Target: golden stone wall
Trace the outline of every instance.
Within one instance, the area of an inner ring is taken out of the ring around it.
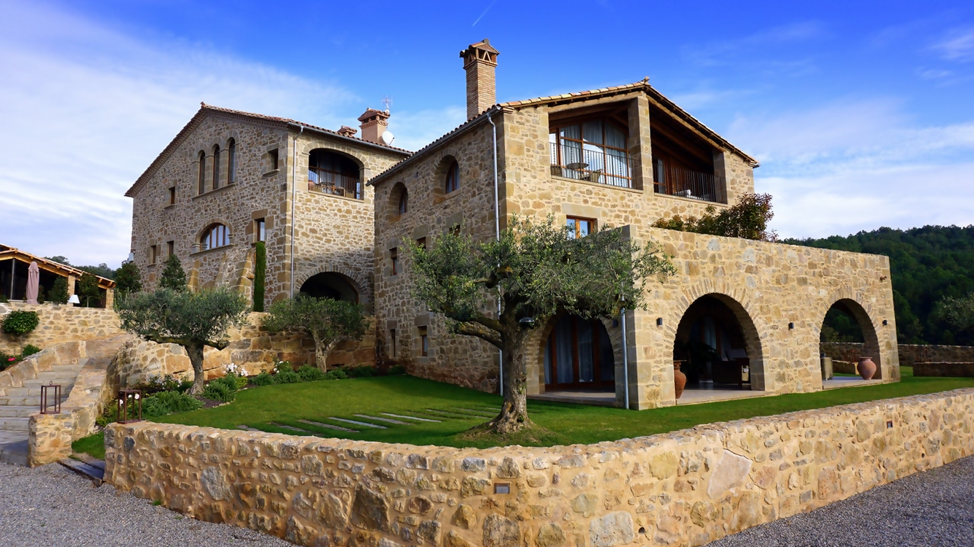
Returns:
[[[102,308],[82,308],[71,305],[42,304],[32,305],[19,302],[0,304],[0,322],[10,311],[34,311],[38,313],[39,319],[38,327],[28,335],[20,337],[0,332],[0,351],[12,354],[19,354],[23,346],[30,344],[44,349],[63,342],[87,340],[109,337],[125,333],[119,327],[119,319],[114,310]]]
[[[200,519],[250,528],[307,546],[348,545],[480,547],[661,545],[698,546],[747,528],[808,511],[916,473],[974,454],[974,388],[943,393],[849,405],[703,426],[672,433],[596,444],[544,448],[512,447],[472,449],[402,445],[146,423],[110,426],[106,430],[106,481],[123,490]]]

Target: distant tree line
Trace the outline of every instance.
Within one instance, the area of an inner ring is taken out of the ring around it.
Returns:
[[[974,226],[926,226],[907,230],[885,228],[844,237],[834,236],[822,239],[784,239],[782,243],[837,250],[884,255],[890,259],[894,303],[899,343],[908,343],[974,345],[974,329],[969,318],[974,300]],[[849,329],[855,330],[855,323],[830,321],[828,325],[836,331],[835,335],[842,339],[855,335]]]

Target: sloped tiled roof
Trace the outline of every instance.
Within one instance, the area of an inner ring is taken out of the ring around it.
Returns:
[[[24,262],[37,262],[39,266],[48,271],[66,276],[69,274],[76,277],[82,277],[86,272],[77,268],[56,262],[47,259],[7,245],[0,244],[0,260],[6,260],[10,258],[19,259]],[[113,288],[116,282],[110,279],[95,275],[100,287],[105,288]]]
[[[374,177],[368,184],[371,185],[376,181],[396,171],[431,149],[435,148],[456,135],[484,122],[488,112],[506,109],[514,109],[547,104],[568,102],[591,99],[605,96],[621,94],[637,90],[643,90],[653,99],[713,140],[735,152],[745,159],[753,168],[759,165],[757,160],[745,153],[677,105],[650,85],[647,78],[634,83],[591,90],[496,104],[447,133]]]
[[[277,124],[283,127],[292,126],[296,127],[300,126],[308,130],[333,136],[337,138],[351,140],[363,145],[380,148],[409,156],[412,152],[399,148],[371,142],[358,137],[345,135],[333,130],[287,118],[252,113],[214,106],[201,103],[201,108],[159,155],[127,191],[125,195],[129,197],[133,197],[162,164],[178,147],[209,113],[214,112]]]

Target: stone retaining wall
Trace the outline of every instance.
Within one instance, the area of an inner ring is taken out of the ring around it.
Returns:
[[[341,545],[395,547],[406,545],[510,547],[531,546],[700,545],[743,529],[813,509],[903,477],[974,453],[974,388],[950,392],[850,405],[704,426],[661,435],[605,443],[544,448],[514,447],[479,449],[424,447],[146,423],[110,426],[106,431],[106,480],[121,489],[200,519],[247,527],[307,546]]]
[[[914,376],[943,377],[974,377],[974,362],[965,362],[961,363],[953,362],[937,362],[933,363],[918,363],[914,365]]]
[[[245,326],[232,330],[227,334],[231,344],[223,350],[207,347],[204,351],[204,372],[207,380],[225,375],[226,365],[233,363],[246,370],[248,375],[271,370],[276,360],[289,361],[294,365],[315,364],[313,339],[309,336],[289,333],[271,334],[259,324],[264,313],[251,313]],[[160,377],[171,374],[192,379],[193,373],[189,357],[181,346],[174,344],[162,344],[136,339],[125,344],[110,367],[109,375],[113,380],[117,377],[120,388],[133,387],[154,377]],[[370,331],[361,342],[348,342],[340,346],[329,355],[328,366],[350,365],[375,365],[375,335]]]
[[[23,345],[31,344],[43,349],[58,343],[109,337],[124,333],[120,330],[118,317],[114,310],[102,308],[81,308],[70,305],[41,304],[31,305],[20,302],[0,304],[0,321],[11,311],[19,310],[34,311],[38,313],[40,322],[35,331],[22,338],[0,332],[0,351],[19,354]]]
[[[898,344],[900,366],[913,366],[917,363],[932,362],[948,363],[965,362],[974,362],[974,346],[927,345],[919,344]],[[864,354],[864,344],[856,343],[821,343],[821,351],[836,360],[851,361],[858,361],[859,356]]]

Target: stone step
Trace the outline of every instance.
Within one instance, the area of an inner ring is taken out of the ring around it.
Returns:
[[[16,465],[27,466],[27,442],[26,435],[21,436],[19,435],[15,438],[4,435],[0,437],[0,461]]]
[[[30,415],[39,411],[39,406],[8,406],[0,406],[0,418],[21,418],[30,416]]]
[[[41,387],[22,387],[18,388],[5,388],[5,397],[38,397],[38,402],[42,391]],[[70,388],[63,385],[61,391],[62,397],[66,397],[70,393]],[[48,391],[48,396],[53,398],[55,393],[53,389]]]
[[[25,433],[28,431],[29,419],[25,417],[23,418],[0,418],[0,430],[7,431],[21,431]]]
[[[0,406],[31,406],[39,409],[40,401],[40,396],[19,396],[13,397],[7,396],[9,397],[0,397]],[[63,394],[61,400],[62,403],[67,400],[68,396],[67,394]]]
[[[42,386],[51,386],[51,384],[61,387],[61,393],[67,393],[72,389],[76,378],[72,378],[70,379],[66,379],[59,381],[47,381],[33,380],[25,381],[22,388],[27,388],[31,390],[37,390],[38,395]],[[49,393],[54,394],[53,386],[49,391]]]

